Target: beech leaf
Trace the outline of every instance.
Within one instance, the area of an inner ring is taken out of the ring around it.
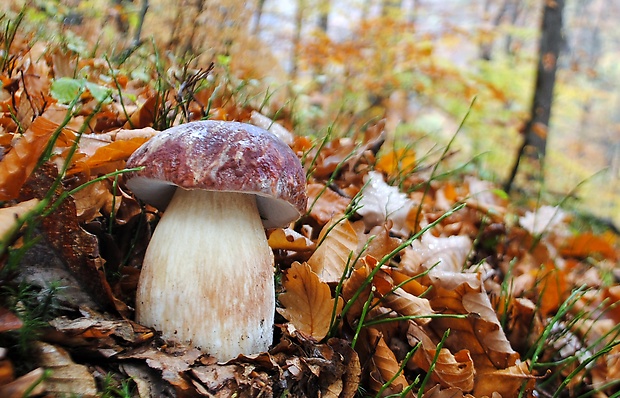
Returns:
[[[334,300],[331,296],[331,291],[328,285],[320,281],[318,277],[312,270],[308,264],[295,262],[285,274],[283,285],[286,291],[279,295],[278,299],[285,308],[279,308],[278,312],[293,324],[296,329],[312,337],[318,341],[324,338],[328,333],[334,307]],[[343,304],[342,300],[339,296],[336,308],[337,314],[341,311]]]
[[[352,252],[354,255],[358,245],[358,239],[357,234],[348,220],[343,220],[334,226],[329,224],[322,229],[318,239],[319,245],[308,261],[312,269],[319,277],[322,282],[335,283],[339,282],[347,265]]]

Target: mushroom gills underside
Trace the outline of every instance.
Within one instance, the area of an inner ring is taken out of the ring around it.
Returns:
[[[275,304],[273,274],[273,258],[257,208],[255,195],[197,190],[186,190],[178,188],[156,228],[145,255],[136,298],[136,319],[140,323],[160,331],[164,339],[192,345],[222,361],[233,358],[240,354],[251,355],[267,350],[272,341]]]

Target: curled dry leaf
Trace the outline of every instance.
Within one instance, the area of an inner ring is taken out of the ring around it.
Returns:
[[[37,396],[44,393],[46,391],[45,386],[42,381],[45,377],[45,368],[39,367],[9,383],[0,386],[0,396],[4,398],[22,398],[26,396]]]
[[[477,374],[475,386],[473,393],[475,397],[492,396],[499,394],[503,397],[507,397],[514,396],[515,392],[520,390],[524,382],[526,382],[526,392],[524,396],[531,397],[536,377],[532,375],[528,368],[527,362],[520,362],[505,369],[492,370],[488,372],[482,371]]]
[[[444,318],[436,318],[428,325],[440,335],[447,329],[451,330],[450,336],[446,340],[445,346],[454,351],[465,349],[469,350],[476,366],[477,371],[490,368],[504,369],[515,364],[520,356],[512,348],[502,329],[499,321],[478,274],[448,273],[432,275],[433,286],[428,295],[432,306],[437,312],[469,315],[466,319]]]
[[[345,219],[339,222],[335,225],[331,224],[324,226],[319,235],[317,248],[308,261],[308,263],[323,282],[332,283],[338,283],[342,277],[348,263],[355,259],[355,255],[358,245],[358,237],[356,232],[349,221]]]
[[[410,385],[400,369],[400,365],[393,352],[386,343],[381,333],[373,328],[366,328],[367,337],[366,342],[367,346],[362,349],[367,350],[371,357],[369,358],[370,374],[369,387],[376,392],[380,390],[389,380],[394,379],[385,393],[398,394]],[[410,392],[407,397],[413,396]]]
[[[45,148],[52,134],[57,129],[58,124],[52,122],[42,115],[36,118],[32,124],[28,129],[5,155],[0,162],[0,201],[4,201],[16,198],[20,189],[34,168]]]
[[[402,243],[401,239],[390,236],[391,222],[383,223],[385,224],[372,228],[367,234],[365,231],[365,226],[363,221],[358,221],[352,224],[353,228],[357,231],[358,237],[358,242],[357,253],[361,253],[364,248],[366,249],[362,254],[371,256],[377,259],[381,259],[385,256],[389,254],[394,250]]]
[[[442,347],[437,356],[437,346],[422,328],[413,322],[410,322],[407,334],[410,346],[414,346],[421,342],[420,346],[416,351],[411,361],[416,366],[428,372],[433,362],[435,363],[434,369],[431,376],[434,381],[439,383],[444,387],[451,387],[458,388],[465,392],[469,392],[473,390],[475,373],[474,364],[468,350],[464,349],[452,354],[449,349]]]
[[[314,273],[308,264],[295,262],[286,272],[283,284],[286,291],[279,295],[278,299],[285,308],[279,308],[278,312],[293,324],[296,329],[318,341],[323,339],[328,334],[334,308],[337,316],[342,309],[342,299],[338,296],[338,303],[334,307],[334,300],[331,296],[331,291],[328,285],[320,281],[318,276]]]
[[[102,181],[97,181],[76,192],[72,196],[75,202],[76,208],[76,214],[80,222],[88,222],[101,215],[100,211],[104,206],[113,201],[113,196],[110,191],[106,182]]]
[[[317,183],[307,184],[307,191],[309,215],[321,225],[327,224],[330,220],[338,218],[343,215],[350,202],[350,199],[344,197],[335,192],[322,184]]]
[[[274,250],[287,250],[299,252],[300,251],[309,251],[314,250],[315,246],[314,242],[292,229],[288,228],[279,228],[274,230],[269,234],[268,241],[269,246]]]
[[[421,316],[413,320],[416,323],[421,325],[426,324],[432,319],[423,316],[434,314],[433,310],[428,299],[418,297],[409,293],[399,287],[392,292],[382,297],[380,301],[382,305],[391,309],[402,316]]]
[[[0,242],[3,242],[11,237],[5,235],[13,230],[16,219],[31,210],[39,203],[39,199],[32,199],[26,201],[20,202],[13,206],[0,209]]]
[[[86,366],[74,363],[68,353],[63,349],[57,346],[37,341],[34,345],[39,364],[44,367],[52,370],[50,376],[45,379],[45,391],[55,396],[69,395],[77,391],[84,397],[95,397],[97,394],[97,387],[94,379]]]
[[[86,171],[97,168],[106,167],[105,172],[109,172],[114,171],[115,167],[114,166],[115,162],[126,160],[133,152],[145,142],[147,141],[147,138],[141,137],[136,137],[128,140],[119,140],[110,143],[97,149],[95,153],[92,156],[80,159],[69,171],[68,174],[73,174]]]

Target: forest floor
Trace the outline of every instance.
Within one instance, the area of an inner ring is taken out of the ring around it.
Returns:
[[[231,396],[354,397],[358,396],[479,397],[601,397],[618,396],[620,381],[620,239],[614,231],[583,218],[558,204],[544,204],[536,199],[518,202],[468,169],[448,165],[454,149],[449,145],[425,154],[413,146],[387,145],[383,120],[365,123],[348,136],[329,130],[306,136],[292,132],[296,115],[267,112],[263,101],[249,96],[240,81],[214,73],[210,65],[191,68],[179,63],[167,69],[145,67],[143,75],[130,74],[134,66],[100,57],[84,58],[55,44],[18,35],[16,21],[7,22],[0,61],[0,319],[0,397],[45,396],[158,397]],[[268,243],[274,253],[277,304],[274,341],[269,351],[222,362],[190,346],[164,341],[158,332],[135,322],[135,298],[144,252],[162,213],[136,199],[124,181],[126,159],[140,146],[168,127],[200,119],[233,120],[268,127],[292,148],[306,172],[308,204],[305,214],[287,227],[267,230]]]

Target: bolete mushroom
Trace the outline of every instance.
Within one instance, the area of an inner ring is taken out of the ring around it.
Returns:
[[[306,208],[305,176],[299,160],[290,147],[269,132],[255,126],[238,122],[200,121],[176,126],[157,134],[134,152],[127,162],[127,167],[145,166],[141,171],[128,173],[126,184],[138,198],[164,211],[147,248],[139,281],[136,299],[136,321],[161,332],[164,339],[190,344],[222,361],[241,355],[251,355],[267,350],[272,341],[275,303],[274,291],[273,254],[267,242],[264,228],[283,226],[298,218]]]

